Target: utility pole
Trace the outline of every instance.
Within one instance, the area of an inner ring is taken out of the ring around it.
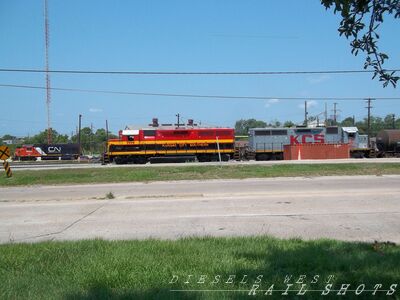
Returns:
[[[89,146],[91,154],[93,155],[93,141],[94,143],[93,138],[93,124],[91,123],[90,129],[89,142]]]
[[[304,124],[307,128],[308,124],[308,116],[307,105],[307,101],[305,101],[305,113],[304,120]]]
[[[78,136],[79,151],[81,155],[82,154],[81,141],[81,122],[82,116],[80,113],[79,115],[78,130],[77,134]]]
[[[395,114],[393,114],[392,117],[392,129],[396,129],[395,122]]]
[[[108,131],[109,133],[108,126],[108,120],[106,120],[106,143],[108,141],[109,137]]]
[[[334,125],[338,124],[337,123],[337,104],[339,104],[335,102],[334,105],[334,111],[333,109],[334,113],[334,122],[335,124]]]
[[[352,123],[354,127],[355,125],[355,115],[353,115],[353,116],[352,120],[353,118]]]
[[[180,113],[176,114],[177,120],[177,127],[181,126],[180,125],[180,114],[178,114]]]
[[[325,123],[325,127],[328,126],[328,113],[327,108],[327,104],[325,101],[325,109],[324,113]]]
[[[371,98],[367,98],[369,99],[366,99],[367,103],[368,106],[366,107],[368,110],[368,119],[367,123],[368,129],[367,127],[368,141],[368,146],[370,149],[370,143],[371,127],[371,123],[370,125],[371,119],[371,107],[372,109],[371,103],[372,99]]]

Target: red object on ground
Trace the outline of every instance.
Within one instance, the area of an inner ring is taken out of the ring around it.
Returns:
[[[349,144],[312,144],[308,144],[284,145],[284,160],[292,160],[315,159],[343,159],[350,158],[350,149]]]

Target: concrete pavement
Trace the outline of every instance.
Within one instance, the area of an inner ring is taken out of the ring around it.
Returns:
[[[310,239],[325,237],[346,240],[369,241],[379,240],[400,243],[400,175],[386,175],[384,176],[366,176],[295,178],[159,182],[149,183],[132,183],[64,186],[45,186],[0,188],[0,242],[34,242],[46,240],[71,240],[91,238],[117,239],[154,238],[174,239],[187,236],[235,236],[267,234],[280,237],[299,237]],[[109,191],[114,195],[116,199],[104,199]]]

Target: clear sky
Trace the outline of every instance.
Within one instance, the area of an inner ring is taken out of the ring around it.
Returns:
[[[275,1],[253,0],[151,1],[49,0],[50,30],[50,69],[116,70],[129,71],[215,71],[290,71],[362,69],[364,56],[354,57],[350,52],[349,42],[337,32],[340,18],[324,8],[318,0]],[[93,125],[95,129],[104,127],[107,118],[111,131],[115,132],[129,124],[148,124],[154,116],[162,123],[175,122],[175,113],[180,113],[184,119],[191,118],[206,125],[231,126],[240,118],[254,118],[266,121],[285,120],[301,121],[303,117],[303,100],[262,100],[200,99],[185,97],[172,97],[100,94],[79,92],[52,91],[51,119],[53,128],[59,132],[69,134],[76,129],[79,114],[83,114],[83,126]],[[275,97],[309,97],[321,99],[310,103],[310,116],[324,111],[324,97],[400,97],[399,90],[391,87],[384,88],[378,80],[371,81],[371,74],[258,76],[144,76],[51,74],[52,87],[124,91],[131,92]],[[0,68],[44,68],[44,21],[42,0],[0,0]],[[0,136],[8,133],[19,136],[36,134],[48,126],[44,90],[36,90],[0,87]],[[381,29],[380,49],[391,56],[385,68],[400,68],[400,23],[391,17],[386,19]],[[11,84],[45,86],[44,74],[0,73],[0,84]],[[365,101],[337,101],[341,118],[354,115],[357,120],[366,116]],[[399,100],[373,102],[373,115],[383,116],[390,113],[400,114]],[[328,109],[332,109],[333,101],[328,101]]]

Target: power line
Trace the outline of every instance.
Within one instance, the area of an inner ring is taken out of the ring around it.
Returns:
[[[111,94],[126,95],[147,96],[174,97],[197,98],[225,99],[238,99],[261,100],[277,99],[280,100],[364,100],[366,97],[284,97],[262,96],[241,96],[219,95],[211,95],[189,94],[156,93],[133,92],[127,91],[103,90],[88,89],[68,88],[51,87],[51,90],[59,91],[74,92],[94,93]],[[31,89],[35,89],[44,90],[47,88],[43,86],[26,85],[0,84],[0,87],[18,88]],[[400,97],[373,97],[374,99],[381,100],[400,100]]]
[[[54,70],[32,69],[22,69],[4,68],[0,68],[0,72],[7,72],[30,73],[50,73],[73,74],[96,74],[119,75],[300,75],[323,74],[346,74],[369,73],[373,73],[376,71],[370,70],[328,70],[306,71],[235,71],[213,72],[209,71],[205,72],[199,72],[195,71],[191,72],[184,72],[176,71],[172,72],[158,71],[122,71],[116,70],[112,71],[108,71],[100,70],[102,71],[88,70]],[[396,72],[400,71],[400,69],[389,69],[383,71],[390,72]]]

